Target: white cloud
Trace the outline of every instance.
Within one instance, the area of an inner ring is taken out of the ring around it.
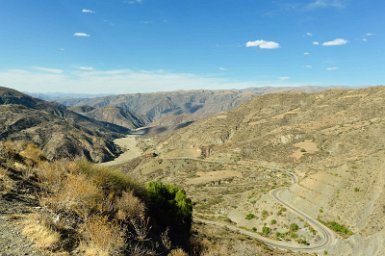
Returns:
[[[93,67],[87,66],[80,66],[76,68],[82,71],[92,71],[95,69]]]
[[[305,68],[312,68],[312,65],[305,65]]]
[[[53,69],[45,70],[45,73],[33,68],[32,69],[14,70],[0,70],[0,85],[14,88],[18,90],[32,92],[53,92],[92,93],[96,94],[103,93],[115,94],[144,92],[164,91],[202,89],[227,89],[256,87],[267,86],[282,86],[279,84],[273,84],[268,81],[236,81],[217,76],[201,75],[186,73],[175,73],[164,71],[151,71],[141,70],[139,71],[126,69],[116,70],[93,70],[85,71],[78,68],[70,70],[54,72],[46,72]],[[286,84],[283,86],[296,86]]]
[[[313,0],[312,2],[307,5],[307,9],[312,9],[329,8],[338,8],[340,9],[346,7],[348,0]]]
[[[228,71],[228,69],[224,67],[218,67],[218,70],[221,71]]]
[[[327,41],[321,44],[324,46],[338,46],[345,45],[349,42],[347,40],[339,38],[329,41]]]
[[[338,67],[332,66],[334,67],[329,67],[325,70],[330,71],[334,71],[340,69]]]
[[[306,56],[311,55],[309,54],[311,53],[307,52],[302,53]]]
[[[262,49],[275,49],[280,48],[280,44],[276,42],[272,41],[258,40],[254,40],[256,41],[249,41],[246,43],[246,47],[258,47]]]
[[[317,41],[313,41],[312,44],[315,45],[319,45],[321,44]]]
[[[90,34],[83,32],[75,32],[73,35],[73,36],[78,37],[90,37]]]
[[[375,34],[373,33],[366,33],[366,36],[369,36],[367,37],[371,36],[375,36]]]
[[[31,68],[37,71],[48,73],[60,74],[63,73],[63,70],[54,68],[44,67],[39,66],[35,66]]]
[[[282,76],[278,78],[280,79],[278,80],[285,81],[292,79],[288,76]]]
[[[307,31],[306,36],[311,37],[314,35],[310,32],[308,32]]]
[[[63,48],[60,48],[57,50],[62,52],[66,50]]]
[[[369,40],[367,38],[363,38],[362,40],[363,42],[367,42]]]
[[[90,9],[82,9],[82,13],[90,14],[94,14],[96,12],[94,10]]]

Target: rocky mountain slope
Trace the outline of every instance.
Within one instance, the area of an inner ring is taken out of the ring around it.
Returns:
[[[129,130],[113,124],[93,120],[69,110],[64,106],[56,103],[52,103],[31,97],[27,95],[11,89],[0,87],[0,140],[16,140],[33,142],[41,147],[49,159],[69,158],[84,157],[95,162],[105,161],[119,155],[119,149],[111,142],[116,138],[120,137]]]
[[[291,225],[290,221],[299,226],[304,240],[296,240],[299,242],[317,240],[317,235],[312,238],[311,231],[303,221],[282,213],[283,209],[269,195],[270,189],[290,185],[287,173],[295,175],[299,179],[280,195],[284,200],[312,217],[330,225],[336,232],[338,241],[326,250],[329,255],[384,255],[385,231],[385,189],[384,185],[385,177],[384,158],[385,140],[383,134],[385,127],[385,87],[373,87],[364,89],[350,90],[336,89],[310,94],[299,92],[269,94],[257,97],[245,104],[227,113],[220,113],[205,120],[202,120],[152,142],[154,149],[160,154],[162,161],[147,162],[134,166],[128,165],[121,167],[132,173],[158,179],[184,184],[196,203],[196,210],[206,218],[227,219],[241,227],[254,228],[258,231],[267,225],[272,239],[279,239],[286,227]]]
[[[72,110],[95,119],[109,122],[129,128],[136,128],[148,125],[171,125],[180,124],[207,117],[212,114],[232,109],[249,100],[256,96],[277,91],[317,91],[322,88],[310,87],[305,87],[301,88],[253,88],[242,90],[219,90],[215,91],[209,90],[183,91],[151,93],[144,94],[140,93],[83,99],[75,99],[59,100],[58,102],[71,107]]]

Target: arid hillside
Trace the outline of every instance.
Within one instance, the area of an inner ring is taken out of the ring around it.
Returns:
[[[69,107],[74,111],[97,120],[105,121],[126,127],[131,129],[149,125],[160,125],[165,126],[181,124],[204,118],[216,113],[229,110],[234,108],[258,95],[262,95],[268,93],[282,91],[317,91],[321,89],[316,87],[304,87],[300,88],[253,88],[241,90],[206,90],[184,91],[149,93],[128,94],[84,99],[64,99],[57,101]]]
[[[120,126],[104,122],[97,121],[68,110],[65,106],[55,103],[48,102],[31,97],[27,95],[11,89],[0,87],[0,140],[21,140],[35,143],[43,149],[48,159],[71,159],[79,157],[83,157],[96,162],[106,161],[115,157],[119,154],[120,150],[114,145],[113,140],[128,132],[128,129]]]
[[[384,255],[385,229],[385,191],[384,187],[385,177],[384,158],[385,140],[383,134],[385,127],[385,87],[373,87],[364,89],[351,90],[335,89],[310,94],[299,92],[270,94],[257,97],[236,109],[226,113],[220,113],[206,120],[200,121],[161,138],[152,138],[143,142],[143,149],[158,151],[159,160],[136,162],[121,166],[126,172],[136,173],[138,177],[164,180],[183,184],[196,202],[196,216],[207,219],[220,220],[228,220],[237,226],[256,231],[273,239],[291,241],[295,243],[317,244],[320,238],[307,223],[293,215],[283,215],[283,208],[272,199],[272,189],[286,186],[290,188],[279,193],[281,199],[327,226],[334,231],[337,239],[324,248],[326,252],[332,255]],[[299,231],[290,238],[285,235],[290,234],[293,224],[299,226]]]

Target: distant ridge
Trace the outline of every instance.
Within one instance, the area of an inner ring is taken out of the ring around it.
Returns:
[[[120,126],[104,122],[96,121],[92,119],[78,114],[69,110],[63,105],[38,99],[12,89],[0,87],[0,140],[21,140],[34,143],[41,147],[49,159],[86,157],[84,158],[97,162],[105,161],[114,158],[119,154],[119,150],[113,143],[113,139],[117,138],[128,132],[128,129]]]
[[[148,125],[178,126],[207,117],[218,112],[224,112],[239,106],[244,103],[259,95],[275,92],[292,92],[296,91],[307,92],[315,92],[327,89],[324,87],[296,87],[278,88],[272,87],[250,88],[239,90],[200,90],[147,93],[126,94],[91,98],[58,99],[57,101],[67,106],[72,110],[83,115],[102,121],[106,121],[132,129]]]

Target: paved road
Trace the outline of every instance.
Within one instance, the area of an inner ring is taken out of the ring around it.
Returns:
[[[285,242],[274,240],[261,236],[254,232],[242,229],[230,224],[222,222],[215,221],[211,221],[198,218],[194,218],[195,221],[201,222],[206,224],[220,226],[240,233],[256,239],[263,242],[268,245],[272,247],[294,251],[305,252],[317,252],[325,250],[332,244],[336,242],[335,234],[331,230],[315,219],[300,210],[296,208],[292,205],[284,201],[281,197],[280,194],[289,188],[279,188],[273,190],[269,193],[273,198],[292,212],[302,218],[310,224],[313,228],[319,232],[321,240],[314,244],[308,245],[300,245],[290,244]],[[294,174],[290,173],[289,174],[292,178],[293,184],[298,183],[298,178]]]

